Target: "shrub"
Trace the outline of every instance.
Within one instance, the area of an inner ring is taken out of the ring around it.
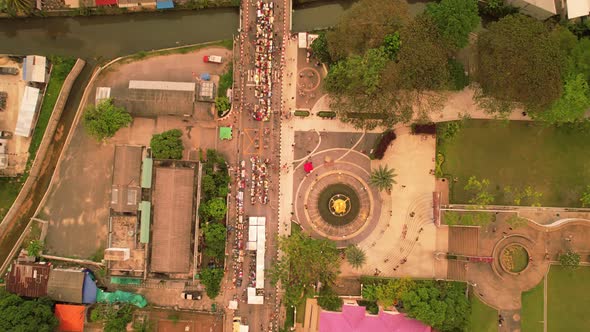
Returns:
[[[344,301],[339,297],[330,289],[324,289],[320,292],[320,296],[317,299],[318,304],[322,309],[330,311],[341,311],[342,306]]]
[[[231,106],[229,99],[225,96],[217,96],[215,100],[215,106],[219,117],[220,117],[224,116]]]
[[[436,132],[436,124],[432,123],[422,124],[416,123],[412,123],[411,128],[412,134],[425,134],[434,135]]]
[[[225,217],[227,209],[226,204],[224,199],[220,198],[213,198],[200,206],[199,211],[202,217],[207,220],[221,221]]]
[[[336,117],[336,113],[332,111],[321,111],[317,113],[318,116],[324,118],[329,118],[331,119]]]
[[[564,254],[559,255],[559,260],[561,265],[567,268],[574,269],[575,269],[579,266],[580,262],[580,255],[574,252],[570,251],[569,251]]]
[[[460,91],[464,89],[469,83],[469,77],[465,74],[465,69],[462,63],[454,59],[449,59],[448,63],[450,80],[450,86],[452,90]]]
[[[202,284],[206,287],[206,292],[208,297],[212,299],[216,298],[219,294],[220,290],[220,285],[223,278],[224,272],[222,268],[207,268],[202,271],[200,280]]]
[[[304,117],[306,117],[310,115],[310,112],[309,111],[301,110],[296,110],[294,113],[295,116]]]
[[[384,154],[391,143],[392,141],[396,139],[396,135],[394,131],[392,130],[388,130],[382,134],[373,153],[372,157],[375,159],[381,160],[384,156]]]
[[[89,134],[99,140],[113,137],[120,128],[128,126],[132,121],[132,117],[124,108],[115,106],[112,99],[105,99],[95,106],[90,104],[86,109],[83,118],[83,124]]]

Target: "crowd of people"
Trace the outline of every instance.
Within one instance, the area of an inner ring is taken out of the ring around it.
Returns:
[[[270,160],[266,158],[263,162],[259,157],[250,157],[252,171],[250,188],[251,204],[254,205],[257,199],[260,204],[268,204],[269,178],[268,173]]]
[[[234,245],[232,250],[233,266],[234,275],[232,279],[233,283],[238,287],[242,286],[244,254],[244,231],[246,227],[244,220],[244,193],[246,186],[247,179],[246,178],[246,161],[242,161],[237,169],[237,173],[235,177],[237,186],[236,202],[237,216],[236,230],[235,234]]]
[[[255,120],[262,121],[269,121],[271,110],[272,86],[272,65],[274,6],[273,2],[256,1],[256,29],[255,52],[255,95],[258,99],[258,103],[254,105],[252,115]]]

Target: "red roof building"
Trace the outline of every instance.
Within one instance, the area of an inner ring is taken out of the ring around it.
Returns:
[[[59,320],[59,324],[58,331],[71,332],[83,332],[84,326],[85,306],[79,305],[74,305],[56,304],[55,309],[55,317]]]
[[[15,261],[11,267],[11,271],[7,274],[6,285],[6,290],[11,293],[21,296],[35,298],[45,296],[47,295],[47,289],[51,265],[50,263],[19,262]]]
[[[97,6],[102,6],[117,5],[117,0],[95,0],[96,7]]]
[[[433,332],[432,328],[414,319],[408,318],[404,314],[380,311],[378,315],[368,315],[364,306],[346,305],[342,306],[342,312],[321,311],[319,318],[319,332],[338,332],[342,331],[353,332]]]

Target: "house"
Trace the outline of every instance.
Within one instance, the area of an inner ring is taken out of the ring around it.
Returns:
[[[51,270],[47,287],[47,295],[54,300],[58,302],[65,302],[83,304],[91,304],[96,302],[97,292],[98,289],[90,271],[86,269],[66,269],[56,268]]]
[[[6,280],[6,290],[11,293],[24,297],[29,297],[34,298],[47,296],[47,291],[49,276],[51,268],[51,263],[43,262],[39,263],[31,262],[23,262],[15,261],[7,275]]]
[[[195,107],[197,86],[195,82],[144,81],[134,80],[130,80],[127,89],[111,89],[111,95],[115,105],[124,107],[130,113],[134,116],[143,117],[155,117],[163,115],[182,116],[189,117],[193,115]]]
[[[85,315],[86,307],[82,305],[78,305],[56,304],[54,312],[55,317],[58,319],[59,323],[58,327],[58,331],[71,332],[84,332],[84,319]]]
[[[32,87],[29,86],[25,87],[19,111],[16,126],[14,133],[15,135],[24,137],[28,137],[32,134],[32,130],[34,126],[36,120],[37,114],[37,110],[41,94],[39,89]]]
[[[23,65],[23,80],[27,82],[46,83],[47,81],[47,62],[46,57],[34,55],[30,55],[25,58]]]
[[[136,214],[138,210],[138,206],[141,193],[140,183],[141,177],[142,151],[142,147],[124,145],[119,145],[115,147],[115,154],[111,193],[111,207],[115,213],[129,213]]]

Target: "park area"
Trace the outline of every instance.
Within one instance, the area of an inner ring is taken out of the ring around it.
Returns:
[[[464,189],[470,177],[475,176],[478,180],[486,179],[490,181],[488,191],[496,197],[492,204],[507,205],[515,205],[514,194],[506,194],[507,186],[513,191],[523,191],[530,186],[533,191],[541,194],[537,201],[543,206],[574,207],[581,206],[580,198],[590,180],[590,154],[590,131],[580,126],[564,125],[557,127],[532,122],[516,121],[465,120],[458,122],[459,126],[451,126],[444,123],[437,125],[437,156],[444,155],[444,160],[439,173],[450,180],[450,203],[468,203],[474,194]],[[520,205],[532,205],[523,200]]]
[[[493,332],[498,331],[498,313],[495,309],[490,307],[484,303],[479,300],[476,296],[470,293],[469,298],[471,305],[471,312],[468,323],[467,327],[466,332]]]
[[[586,330],[590,323],[590,319],[587,308],[590,306],[590,285],[587,280],[590,280],[590,267],[579,267],[575,271],[561,266],[553,265],[550,269],[547,279],[547,298],[545,299],[547,303],[547,332],[570,331],[582,331]],[[522,320],[521,331],[526,332],[543,331],[543,307],[544,285],[543,281],[534,288],[522,294],[522,307],[521,314]]]

